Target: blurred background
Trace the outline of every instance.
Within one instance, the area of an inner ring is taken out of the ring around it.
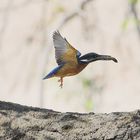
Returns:
[[[72,1],[64,0],[0,0],[0,100],[5,101],[13,102],[25,105],[40,107],[66,112],[70,111],[73,112],[103,112],[128,111],[134,110],[140,108],[140,0],[70,0]],[[64,85],[62,89],[60,88],[56,78],[43,81],[42,78],[56,66],[55,56],[52,39],[52,33],[59,28],[60,33],[77,49],[83,54],[90,52],[95,52],[101,54],[108,54],[117,58],[119,62],[117,64],[112,61],[106,62],[98,61],[91,64],[78,75],[64,79]]]

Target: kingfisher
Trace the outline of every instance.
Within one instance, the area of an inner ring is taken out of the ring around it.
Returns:
[[[57,81],[60,82],[60,86],[62,89],[63,85],[63,78],[68,76],[72,76],[77,74],[81,72],[86,66],[92,62],[100,60],[111,60],[117,63],[118,62],[117,59],[111,56],[107,55],[101,55],[93,52],[85,54],[86,55],[81,56],[81,53],[77,50],[68,42],[66,38],[62,37],[58,30],[53,33],[53,42],[55,50],[55,55],[56,61],[58,65],[56,68],[55,68],[42,79],[48,79],[53,77],[57,77],[61,78]]]

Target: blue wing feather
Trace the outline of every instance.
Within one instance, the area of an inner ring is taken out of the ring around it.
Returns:
[[[50,78],[55,74],[56,74],[58,70],[60,70],[63,66],[64,65],[59,65],[59,66],[53,69],[48,75],[43,78],[43,80]]]

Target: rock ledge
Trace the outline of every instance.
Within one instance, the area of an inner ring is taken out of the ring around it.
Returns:
[[[65,113],[57,112],[52,110],[30,107],[24,106],[17,104],[5,102],[0,101],[0,139],[4,140],[8,139],[17,140],[70,140],[82,140],[80,139],[89,140],[91,139],[96,140],[140,140],[140,110],[135,111],[131,112],[116,112],[108,114],[99,114],[89,113],[85,114],[77,113],[73,113],[69,112]]]

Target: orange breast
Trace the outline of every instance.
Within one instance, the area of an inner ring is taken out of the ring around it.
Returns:
[[[53,76],[57,77],[61,77],[72,76],[77,74],[83,70],[87,65],[88,64],[79,64],[67,63]]]

